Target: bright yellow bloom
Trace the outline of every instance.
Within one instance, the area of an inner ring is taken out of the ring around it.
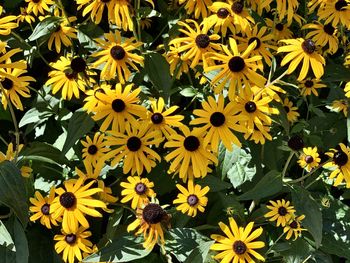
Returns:
[[[298,162],[298,164],[308,172],[309,172],[314,168],[318,166],[321,160],[317,151],[317,147],[306,147],[308,148],[303,148],[303,152],[300,156]]]
[[[296,240],[301,234],[301,232],[307,230],[301,227],[301,222],[305,217],[305,215],[302,215],[298,217],[294,216],[295,217],[291,219],[283,229],[283,233],[287,233],[286,238],[286,240],[289,240],[293,235],[294,233],[294,240]]]
[[[17,20],[17,17],[12,15],[6,16],[2,16],[4,11],[2,6],[0,4],[0,17],[1,15],[0,22],[0,36],[5,35],[9,35],[11,32],[11,30],[18,27],[18,23],[14,21]]]
[[[269,201],[271,205],[267,205],[266,207],[271,210],[263,216],[267,217],[265,218],[269,218],[269,221],[277,221],[277,226],[281,226],[283,227],[293,218],[295,211],[294,206],[290,206],[290,201],[286,201],[284,199],[280,200],[274,201]]]
[[[300,114],[297,112],[298,108],[293,106],[293,102],[291,101],[287,98],[285,98],[283,102],[283,107],[286,112],[288,121],[292,122],[292,123],[296,121],[300,115]]]

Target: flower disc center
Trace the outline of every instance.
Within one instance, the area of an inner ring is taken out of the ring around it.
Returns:
[[[195,206],[198,202],[199,200],[197,196],[193,194],[191,195],[189,195],[187,199],[187,203],[191,206]]]
[[[74,234],[69,234],[65,236],[65,241],[69,244],[74,244],[76,241],[76,235]]]
[[[134,152],[138,151],[141,147],[142,143],[140,139],[138,137],[134,136],[130,137],[127,141],[127,147],[130,151]]]
[[[61,205],[66,208],[70,208],[74,206],[76,203],[76,198],[74,194],[70,192],[66,192],[61,195],[59,200]]]
[[[310,39],[307,39],[301,44],[302,48],[306,53],[311,54],[316,50],[316,46],[314,42]]]
[[[210,43],[210,39],[208,35],[206,34],[200,34],[196,37],[195,41],[196,45],[200,48],[206,48],[208,47]]]
[[[113,99],[112,105],[112,109],[116,112],[118,113],[123,111],[126,107],[126,106],[123,100],[119,99],[115,99],[114,101]]]
[[[116,60],[121,60],[125,57],[126,53],[123,47],[122,47],[118,45],[114,46],[113,46],[110,51],[110,55]]]
[[[191,151],[191,152],[195,151],[199,148],[200,144],[200,142],[198,138],[192,135],[191,135],[187,137],[186,137],[184,141],[184,146],[187,151]]]
[[[50,205],[45,203],[41,208],[41,210],[42,214],[47,215],[51,214],[49,213],[50,211]]]
[[[246,252],[247,248],[246,244],[243,242],[239,240],[238,240],[234,242],[233,247],[234,252],[238,255],[242,255]]]
[[[211,115],[210,119],[210,123],[215,127],[219,127],[222,126],[225,122],[225,117],[223,113],[219,112],[215,112]]]
[[[150,203],[143,209],[143,213],[142,214],[144,221],[145,221],[149,224],[156,224],[161,222],[165,214],[165,212],[161,207],[160,205],[152,203]]]
[[[145,194],[145,193],[147,189],[146,185],[143,183],[137,183],[135,187],[135,190],[138,195],[142,195]]]
[[[164,119],[162,114],[160,113],[154,113],[151,117],[151,121],[155,124],[159,124],[163,122],[163,118]]]
[[[233,72],[239,72],[243,70],[245,66],[245,64],[244,59],[239,56],[234,56],[229,60],[228,65],[229,69]]]
[[[247,102],[245,105],[245,109],[248,113],[252,113],[256,111],[257,108],[255,102],[251,101]]]

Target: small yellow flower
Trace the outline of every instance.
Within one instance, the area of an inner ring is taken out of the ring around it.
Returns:
[[[263,216],[267,217],[265,218],[269,218],[269,221],[277,221],[277,226],[281,225],[283,227],[293,218],[295,211],[294,207],[290,205],[290,201],[286,201],[284,199],[280,200],[275,201],[277,202],[271,200],[270,203],[272,205],[267,205],[267,208],[271,210]]]
[[[308,172],[309,172],[314,168],[318,166],[321,160],[317,151],[317,147],[306,147],[308,148],[303,148],[303,152],[300,156],[298,162],[298,164]]]

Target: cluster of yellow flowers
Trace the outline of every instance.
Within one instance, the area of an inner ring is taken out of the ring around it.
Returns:
[[[279,0],[245,1],[179,0],[178,4],[183,6],[189,18],[178,22],[178,36],[159,46],[174,78],[180,81],[185,75],[199,77],[199,85],[210,87],[209,95],[201,102],[201,108],[192,110],[191,119],[183,114],[186,109],[170,105],[170,100],[161,97],[142,99],[142,88],[132,84],[133,76],[144,67],[145,47],[141,37],[141,21],[135,21],[135,15],[141,4],[156,9],[152,0],[136,1],[138,6],[134,6],[127,0],[76,0],[77,10],[94,23],[99,25],[105,18],[109,25],[108,32],[93,41],[97,48],[91,53],[77,52],[74,48],[78,38],[79,26],[77,16],[68,16],[61,1],[45,0],[25,0],[26,6],[20,9],[20,15],[6,15],[0,18],[0,35],[20,38],[13,30],[25,23],[31,24],[53,16],[60,17],[60,22],[47,39],[48,48],[59,55],[58,61],[47,63],[51,70],[45,83],[55,96],[60,90],[62,100],[78,100],[82,107],[98,125],[98,131],[85,137],[81,154],[85,170],[75,169],[76,179],[65,180],[62,187],[52,187],[47,196],[43,196],[38,190],[30,201],[31,221],[38,221],[48,228],[55,226],[61,229],[62,235],[55,235],[57,253],[63,252],[63,261],[73,263],[98,250],[88,239],[91,234],[86,216],[102,217],[101,209],[109,214],[114,210],[107,207],[118,200],[100,177],[106,164],[113,168],[121,166],[123,174],[127,175],[127,181],[121,182],[120,203],[129,203],[137,218],[126,229],[144,237],[144,248],[151,249],[158,243],[164,245],[164,227],[171,217],[157,201],[153,183],[145,176],[164,159],[169,165],[168,173],[180,179],[176,185],[179,192],[173,203],[177,210],[192,217],[204,212],[208,202],[209,187],[201,185],[200,180],[207,176],[218,165],[219,145],[223,145],[230,152],[235,144],[240,147],[246,139],[260,145],[273,138],[273,116],[284,110],[290,124],[298,120],[299,114],[285,88],[282,78],[295,72],[299,96],[318,96],[318,90],[328,86],[321,82],[327,57],[338,53],[341,47],[347,52],[348,39],[341,34],[342,30],[350,30],[350,1],[313,0],[308,2],[308,13],[318,19],[308,25],[306,19],[298,15],[299,2]],[[262,228],[253,230],[254,223],[239,228],[234,218],[229,218],[230,227],[220,221],[219,226],[227,236],[211,235],[216,242],[210,249],[223,251],[214,257],[223,262],[255,262],[251,256],[258,260],[265,260],[256,250],[266,246],[263,241],[255,241],[262,233]],[[4,108],[24,110],[21,98],[30,98],[30,85],[36,80],[27,74],[27,64],[24,60],[12,61],[22,50],[18,48],[9,49],[6,42],[0,41],[0,86],[1,102]],[[287,239],[299,236],[303,230],[301,223],[305,216],[296,216],[294,207],[283,199],[266,206],[272,211],[264,215],[283,227]],[[344,182],[350,189],[350,149],[341,143],[337,149],[332,149],[326,155],[331,159],[323,167],[332,169],[330,176],[336,186]],[[310,173],[320,165],[321,160],[316,147],[307,147],[299,157],[299,165]],[[10,144],[6,155],[0,152],[0,161],[14,160],[23,146],[16,142],[15,148]],[[332,102],[330,109],[347,113],[348,103],[346,98]],[[286,71],[273,80],[274,69],[279,58],[281,67],[287,66]],[[304,38],[294,38],[291,29],[292,24],[305,31]],[[32,172],[31,167],[21,166],[22,175],[28,177]],[[344,97],[350,98],[350,81],[344,87]],[[258,20],[252,17],[272,14],[273,20],[266,18]],[[345,57],[344,66],[350,66],[350,53]],[[0,16],[5,12],[0,5]],[[144,19],[147,26],[152,21]]]

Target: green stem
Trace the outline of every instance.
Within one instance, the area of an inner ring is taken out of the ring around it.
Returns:
[[[50,104],[50,102],[46,100],[44,95],[42,94],[37,90],[29,86],[28,87],[29,89],[34,92],[38,94],[45,102],[50,110],[56,114],[55,110],[53,108]]]
[[[284,235],[286,233],[283,232],[274,242],[269,248],[265,254],[266,256],[278,242]]]
[[[17,162],[18,155],[19,149],[20,140],[19,133],[19,129],[18,124],[12,104],[9,98],[6,93],[4,88],[1,82],[0,83],[0,88],[3,95],[6,98],[8,106],[11,116],[14,125],[15,131],[15,144],[16,142],[15,149],[15,156],[14,161]]]
[[[40,50],[40,46],[37,39],[35,40],[36,44],[36,50],[41,59],[45,62],[44,63],[52,69],[51,65],[49,63],[41,53]],[[34,30],[31,24],[29,24],[31,28],[32,32]]]
[[[297,183],[301,181],[302,181],[307,178],[319,169],[325,164],[329,161],[328,160],[318,166],[314,169],[305,175],[299,178],[288,182],[289,183]]]
[[[4,138],[0,135],[0,139],[7,147],[8,145],[8,144]]]
[[[33,47],[28,43],[19,35],[13,31],[11,31],[11,35],[14,37],[29,48],[30,49]]]
[[[289,164],[291,161],[294,155],[294,151],[290,152],[290,154],[286,162],[282,172],[282,180],[283,180],[286,174],[287,169],[289,165]]]

